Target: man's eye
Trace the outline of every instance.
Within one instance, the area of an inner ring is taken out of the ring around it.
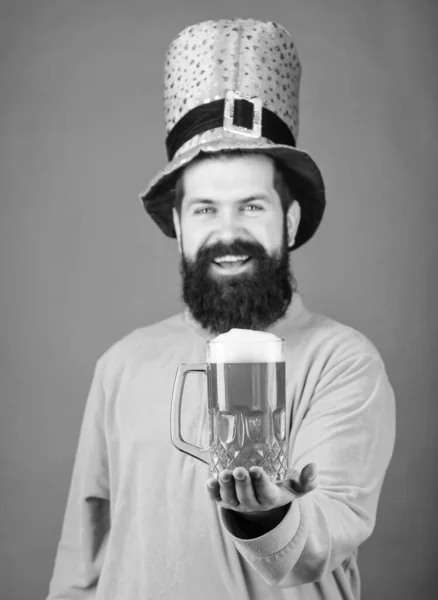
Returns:
[[[199,208],[194,210],[194,214],[198,215],[199,214],[206,214],[210,212],[212,212],[215,210],[211,207],[202,207],[204,208]]]
[[[249,212],[257,212],[263,210],[263,209],[260,205],[252,204],[248,204],[243,207],[243,210],[245,210]]]

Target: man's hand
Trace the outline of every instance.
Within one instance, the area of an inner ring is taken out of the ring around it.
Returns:
[[[264,516],[261,513],[282,507],[290,503],[298,497],[303,496],[317,487],[317,471],[315,463],[310,463],[303,468],[300,475],[297,471],[287,470],[285,481],[280,484],[274,484],[262,468],[258,467],[251,467],[248,472],[244,467],[238,467],[233,471],[225,470],[220,473],[218,480],[211,478],[207,481],[207,488],[210,498],[224,508],[238,512],[245,516],[252,517]]]

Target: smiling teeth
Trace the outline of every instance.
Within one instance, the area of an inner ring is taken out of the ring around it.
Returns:
[[[237,262],[246,260],[250,257],[246,256],[224,256],[216,259],[215,258],[215,262],[221,263],[222,262]]]

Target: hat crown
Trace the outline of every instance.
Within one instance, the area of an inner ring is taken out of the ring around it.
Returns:
[[[170,45],[166,55],[164,87],[165,126],[167,135],[183,116],[196,106],[224,98],[227,90],[232,90],[251,97],[260,98],[264,107],[276,114],[289,127],[296,141],[298,133],[298,102],[301,67],[297,51],[288,31],[277,23],[247,19],[230,19],[232,20],[206,21],[189,27],[180,32]]]

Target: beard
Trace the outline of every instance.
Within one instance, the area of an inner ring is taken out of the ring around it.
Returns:
[[[189,260],[182,256],[180,269],[182,277],[182,298],[196,321],[205,329],[215,334],[224,333],[234,328],[257,330],[265,330],[273,325],[285,315],[296,289],[296,281],[289,267],[289,258],[286,237],[284,233],[281,250],[277,255],[270,256],[260,243],[241,240],[236,240],[229,244],[219,242],[208,247],[201,247],[194,260]],[[246,255],[251,257],[252,269],[241,274],[217,276],[211,273],[213,259],[227,255]]]

